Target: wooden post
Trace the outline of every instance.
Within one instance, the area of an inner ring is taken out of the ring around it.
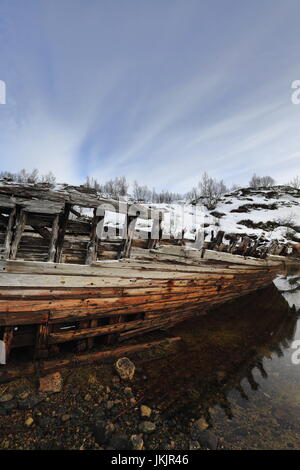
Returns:
[[[199,250],[201,250],[203,248],[204,244],[204,228],[200,228],[197,232],[195,237],[195,241],[193,247]]]
[[[11,210],[8,220],[8,223],[6,228],[6,232],[4,241],[3,258],[4,259],[8,259],[10,255],[11,245],[13,234],[13,230],[16,214],[16,207]]]
[[[86,350],[87,349],[88,341],[87,339],[81,339],[76,342],[76,352],[82,352]],[[80,329],[84,329],[89,327],[89,321],[86,320],[84,321],[79,322],[79,327]]]
[[[218,247],[222,242],[225,232],[223,231],[218,231],[216,236],[217,237],[212,240],[210,245],[210,249],[214,249]]]
[[[245,236],[241,244],[238,248],[238,253],[242,255],[244,255],[245,254],[248,247],[251,241],[249,237]]]
[[[44,227],[40,227],[35,225],[32,225],[32,227],[41,237],[46,239],[49,240],[51,239],[51,234],[48,229]]]
[[[57,245],[55,257],[55,262],[59,263],[62,262],[62,258],[64,239],[70,211],[71,207],[70,204],[65,203],[65,207],[64,210],[60,215],[58,234],[57,241]]]
[[[12,259],[16,259],[18,248],[20,242],[26,223],[26,212],[22,209],[19,207],[17,207],[17,213],[16,217],[15,222],[14,234],[9,258]]]
[[[91,337],[87,339],[87,349],[91,349],[93,347],[95,338],[93,337]],[[96,319],[92,320],[91,319],[89,327],[92,328],[96,328],[98,325],[98,320]]]
[[[37,359],[42,358],[47,358],[49,353],[48,348],[48,340],[49,328],[48,323],[45,324],[37,325],[37,332],[35,350],[35,356]]]
[[[124,238],[121,244],[121,247],[118,258],[129,258],[131,250],[132,240],[134,233],[135,227],[137,220],[138,216],[136,216],[126,215],[126,217],[124,227],[124,231],[123,236]]]
[[[5,345],[5,347],[6,363],[7,363],[10,353],[13,339],[13,328],[12,326],[8,326],[4,328],[3,341]]]
[[[97,261],[97,256],[98,240],[97,231],[99,231],[99,226],[97,230],[97,226],[98,224],[102,219],[104,223],[104,219],[105,213],[101,216],[97,215],[97,211],[98,210],[94,209],[94,213],[91,225],[90,240],[88,243],[85,264],[91,264],[96,261]]]
[[[56,215],[53,221],[52,226],[51,238],[50,240],[48,252],[48,257],[47,261],[52,262],[55,260],[56,249],[56,245],[58,236],[59,224],[59,215]]]
[[[156,245],[157,245],[158,241],[162,239],[162,214],[160,213],[158,218],[153,219],[153,223],[151,233],[151,237],[148,242],[148,249],[155,249]]]
[[[130,256],[132,241],[134,234],[137,220],[141,213],[142,209],[138,205],[134,205],[129,208],[128,213],[125,218],[125,221],[123,233],[123,240],[121,244],[121,248],[118,255],[118,259],[123,258],[129,258]]]

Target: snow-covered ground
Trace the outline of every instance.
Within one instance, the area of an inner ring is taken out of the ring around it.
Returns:
[[[237,190],[224,196],[214,210],[209,210],[204,206],[199,205],[195,206],[179,202],[175,204],[157,204],[153,207],[164,209],[166,212],[164,217],[163,230],[165,237],[170,233],[176,237],[183,227],[186,239],[194,239],[197,231],[203,223],[208,239],[212,229],[215,233],[219,230],[229,233],[246,234],[250,236],[262,236],[269,240],[277,240],[284,243],[289,242],[300,242],[300,191],[285,187],[274,187],[276,188],[253,190],[249,188]]]
[[[163,239],[173,237],[181,240],[183,232],[186,240],[194,240],[198,231],[204,228],[206,235],[206,240],[210,239],[211,231],[217,232],[221,230],[228,234],[237,234],[263,238],[266,242],[276,240],[281,243],[300,243],[300,191],[287,186],[279,186],[266,189],[260,189],[242,188],[224,195],[217,205],[214,210],[208,210],[205,205],[200,203],[196,205],[188,204],[184,201],[180,201],[170,204],[144,204],[149,208],[164,211],[163,230]],[[125,218],[124,214],[120,214],[107,211],[105,217],[105,225],[111,228],[118,228],[122,229]],[[153,220],[138,219],[136,227],[142,237],[143,233],[151,231]],[[92,209],[80,209],[82,215],[86,217],[92,217]],[[133,203],[129,197],[128,204]]]

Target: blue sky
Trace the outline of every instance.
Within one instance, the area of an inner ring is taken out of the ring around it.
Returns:
[[[131,182],[135,179],[152,187],[186,191],[197,182],[203,170],[227,183],[247,183],[254,171],[261,175],[270,174],[281,184],[300,173],[300,106],[291,104],[292,82],[300,78],[300,0],[130,0],[0,0],[0,79],[5,81],[7,89],[7,103],[0,106],[0,147],[1,169],[11,170],[39,168],[42,172],[53,171],[60,182],[80,183],[88,174],[102,181],[118,175],[126,175]]]

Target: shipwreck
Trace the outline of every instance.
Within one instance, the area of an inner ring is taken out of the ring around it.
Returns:
[[[162,239],[163,212],[145,206],[103,198],[95,192],[82,187],[65,186],[54,189],[45,184],[21,184],[0,182],[0,337],[3,353],[0,377],[2,381],[24,373],[32,373],[38,369],[49,370],[59,364],[55,356],[61,357],[61,348],[68,344],[76,351],[76,359],[59,360],[62,366],[74,361],[94,360],[111,355],[116,356],[150,347],[155,343],[126,342],[150,331],[166,329],[193,316],[206,313],[210,308],[270,284],[282,266],[284,247],[277,248],[275,259],[246,237],[223,244],[224,232],[212,236],[210,242],[184,244],[177,241]],[[106,213],[113,210],[124,213],[124,225],[111,236],[111,228],[105,222]],[[152,229],[141,237],[136,231],[136,221],[140,219],[153,219]],[[14,350],[22,350],[28,359],[27,366],[14,367],[12,358]],[[82,216],[82,208],[88,212]],[[166,341],[177,341],[172,337]]]

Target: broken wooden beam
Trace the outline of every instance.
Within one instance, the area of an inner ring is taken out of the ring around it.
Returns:
[[[17,207],[17,213],[15,221],[14,231],[10,254],[10,259],[16,259],[18,249],[21,238],[26,224],[26,212],[22,209],[19,207]]]
[[[58,263],[62,262],[63,247],[65,234],[70,212],[71,207],[70,204],[65,204],[64,211],[60,214],[59,225],[57,243],[57,245],[55,257],[55,261]]]
[[[100,361],[104,359],[111,358],[120,357],[140,352],[154,347],[173,344],[182,340],[182,337],[173,337],[158,341],[155,341],[132,345],[123,346],[108,350],[85,354],[75,355],[72,357],[67,359],[57,360],[37,361],[14,368],[0,367],[0,383],[6,382],[17,378],[29,376],[41,373],[46,373],[66,367],[75,366],[84,363],[92,363]]]

